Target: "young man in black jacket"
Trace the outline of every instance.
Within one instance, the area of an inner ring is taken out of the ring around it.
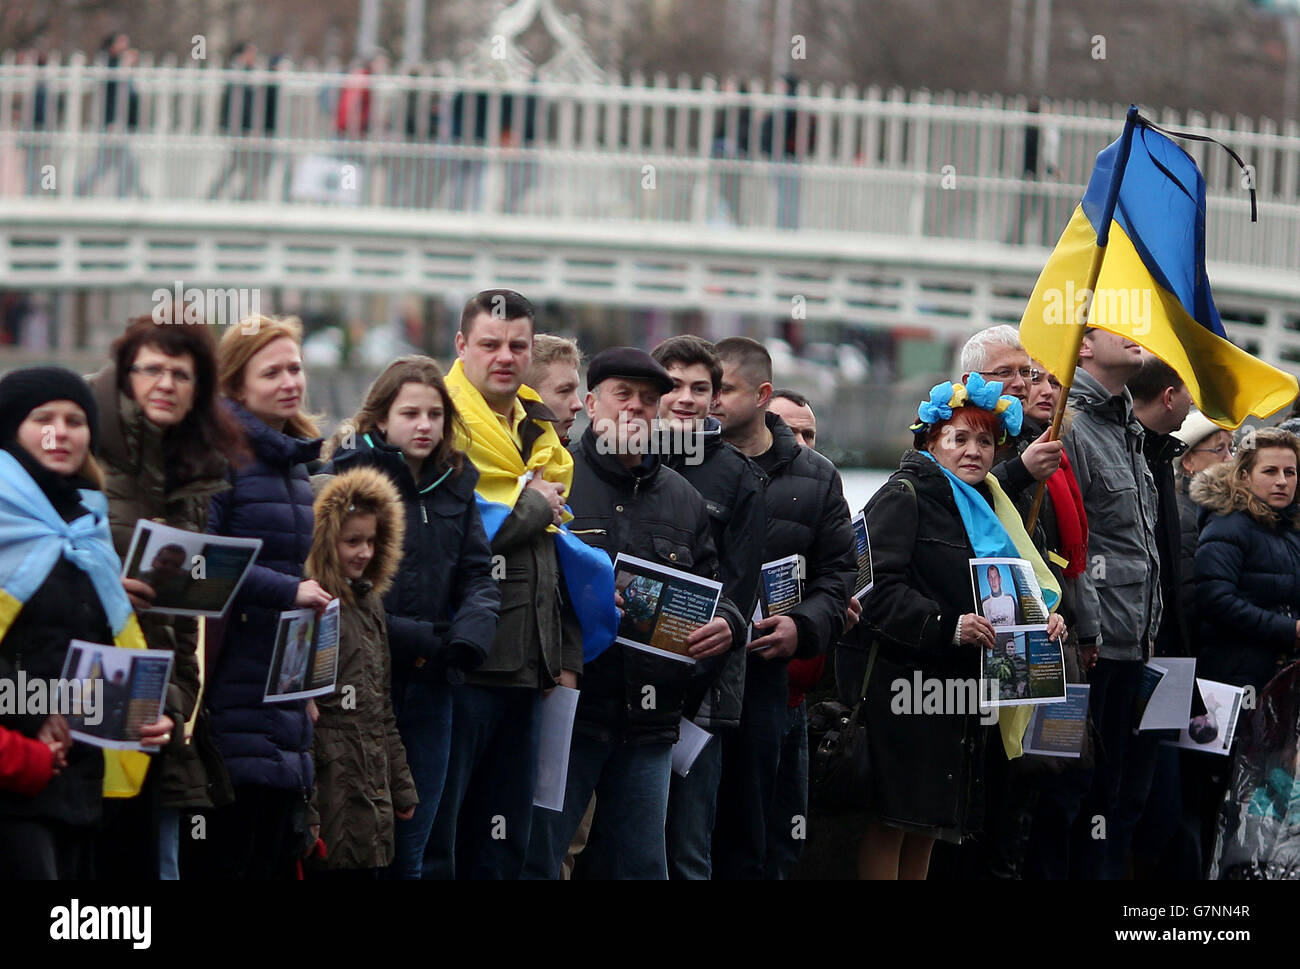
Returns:
[[[722,438],[720,422],[709,414],[721,389],[722,367],[711,343],[691,334],[668,338],[651,352],[654,359],[667,370],[674,387],[660,399],[658,416],[666,429],[660,440],[674,443],[666,462],[699,492],[708,510],[711,531],[718,553],[723,592],[746,619],[752,615],[757,597],[763,538],[767,522],[764,476],[748,458]],[[712,871],[712,842],[722,761],[720,735],[738,730],[741,715],[746,663],[742,636],[729,651],[695,665],[683,714],[716,737],[705,745],[685,777],[673,775],[668,810],[667,843],[669,874],[674,879],[710,879]]]
[[[1182,378],[1165,362],[1145,352],[1142,366],[1126,384],[1133,399],[1133,413],[1144,428],[1143,450],[1157,490],[1156,542],[1160,563],[1161,593],[1165,606],[1154,644],[1154,656],[1191,657],[1194,653],[1184,611],[1180,608],[1183,580],[1183,534],[1173,464],[1188,448],[1175,434],[1183,425],[1193,402]],[[1163,870],[1168,877],[1196,880],[1202,871],[1194,823],[1184,824],[1179,750],[1159,744],[1160,732],[1147,730],[1132,740],[1116,807],[1117,820],[1123,830],[1132,830],[1135,868],[1148,870],[1163,858],[1169,866]],[[1198,691],[1193,692],[1192,717],[1205,713]]]
[[[852,526],[839,475],[831,462],[810,448],[800,447],[786,424],[768,410],[772,389],[771,357],[760,343],[738,336],[718,342],[716,349],[723,365],[722,391],[715,412],[722,422],[724,436],[751,458],[768,477],[765,499],[769,517],[762,558],[764,563],[798,554],[804,565],[801,601],[786,612],[754,622],[748,657],[743,710],[739,733],[723,743],[723,773],[714,846],[717,875],[728,878],[762,879],[765,873],[767,832],[776,788],[780,750],[786,727],[788,692],[786,665],[791,657],[807,658],[823,653],[842,633],[857,568]],[[793,829],[806,826],[806,819],[784,819]]]
[[[585,666],[570,753],[564,811],[535,809],[525,877],[554,879],[594,791],[596,804],[590,843],[583,857],[587,873],[596,878],[666,879],[667,871],[664,834],[671,772],[671,757],[692,672],[691,664],[615,643]],[[596,355],[588,369],[586,407],[591,424],[575,447],[570,530],[592,546],[603,548],[612,559],[622,552],[716,581],[718,562],[706,504],[696,491],[650,451],[649,423],[657,412],[660,396],[673,385],[667,373],[642,350],[616,347]],[[740,611],[723,597],[715,617],[687,637],[690,654],[697,661],[724,653],[746,630]]]

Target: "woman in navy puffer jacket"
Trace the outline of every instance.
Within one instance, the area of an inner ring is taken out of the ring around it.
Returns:
[[[228,329],[219,346],[219,379],[228,406],[243,425],[254,459],[232,470],[232,489],[212,498],[208,527],[212,534],[261,539],[263,543],[256,562],[225,617],[225,631],[215,663],[210,656],[207,700],[214,740],[224,759],[235,791],[235,803],[210,813],[206,837],[197,842],[197,874],[218,878],[291,878],[298,855],[313,840],[306,829],[308,799],[313,782],[312,735],[309,701],[263,703],[279,612],[297,608],[323,609],[331,597],[313,580],[301,579],[313,534],[313,496],[306,463],[317,459],[322,442],[314,422],[304,411],[305,379],[301,358],[301,327],[296,320],[253,318]]]
[[[1295,502],[1300,441],[1292,433],[1271,427],[1255,431],[1253,447],[1242,447],[1232,461],[1201,472],[1190,484],[1191,497],[1203,506],[1202,527],[1195,561],[1196,593],[1201,624],[1202,646],[1197,675],[1239,686],[1252,686],[1257,698],[1267,682],[1300,654],[1300,508]]]

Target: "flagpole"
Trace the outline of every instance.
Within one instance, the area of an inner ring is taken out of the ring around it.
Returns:
[[[1108,190],[1097,233],[1097,242],[1092,254],[1086,288],[1088,294],[1086,310],[1086,323],[1077,326],[1074,319],[1064,323],[1069,329],[1072,350],[1068,357],[1067,371],[1059,376],[1061,392],[1055,408],[1049,434],[1049,440],[1058,440],[1061,426],[1073,382],[1084,331],[1091,323],[1096,288],[1100,275],[1114,212],[1131,148],[1133,133],[1139,121],[1139,113],[1136,105],[1130,105],[1126,117],[1125,127],[1121,136],[1117,161]],[[1032,536],[1039,516],[1046,488],[1046,478],[1038,482],[1029,514],[1026,520],[1026,531]]]

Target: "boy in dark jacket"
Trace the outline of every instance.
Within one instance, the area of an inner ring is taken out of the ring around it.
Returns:
[[[667,869],[664,834],[670,781],[672,745],[677,741],[683,705],[692,674],[691,665],[615,643],[585,668],[571,748],[564,811],[560,813],[535,808],[525,877],[554,879],[594,791],[597,803],[585,864],[589,873],[599,878],[666,879]],[[615,347],[594,357],[588,372],[587,413],[592,422],[575,449],[571,532],[614,558],[620,551],[716,581],[718,563],[706,504],[693,487],[636,441],[648,442],[648,424],[657,412],[660,396],[673,387],[667,372],[642,350]],[[687,637],[687,645],[696,661],[724,653],[746,630],[740,611],[723,597],[714,618]]]
[[[753,612],[757,596],[762,540],[766,531],[765,478],[752,462],[722,438],[720,422],[709,415],[721,389],[722,367],[710,342],[684,334],[662,342],[651,354],[667,371],[675,386],[660,399],[658,415],[668,428],[659,440],[676,443],[666,456],[669,466],[687,480],[705,500],[725,595],[748,618]],[[721,769],[721,741],[707,743],[685,777],[672,776],[666,842],[670,878],[708,880],[712,874],[711,849]],[[695,665],[683,713],[711,733],[734,732],[739,726],[745,678],[745,654],[739,639],[729,651]]]

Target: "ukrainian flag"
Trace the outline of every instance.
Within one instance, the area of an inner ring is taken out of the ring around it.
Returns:
[[[1291,402],[1299,392],[1296,378],[1251,356],[1228,341],[1212,296],[1205,266],[1206,184],[1192,157],[1131,110],[1125,134],[1100,153],[1086,191],[1039,278],[1020,325],[1021,341],[1028,353],[1059,378],[1072,375],[1084,323],[1128,337],[1170,365],[1181,376],[1200,411],[1223,427],[1237,427],[1251,414],[1266,418]],[[1105,246],[1088,319],[1088,283],[1098,246]]]

